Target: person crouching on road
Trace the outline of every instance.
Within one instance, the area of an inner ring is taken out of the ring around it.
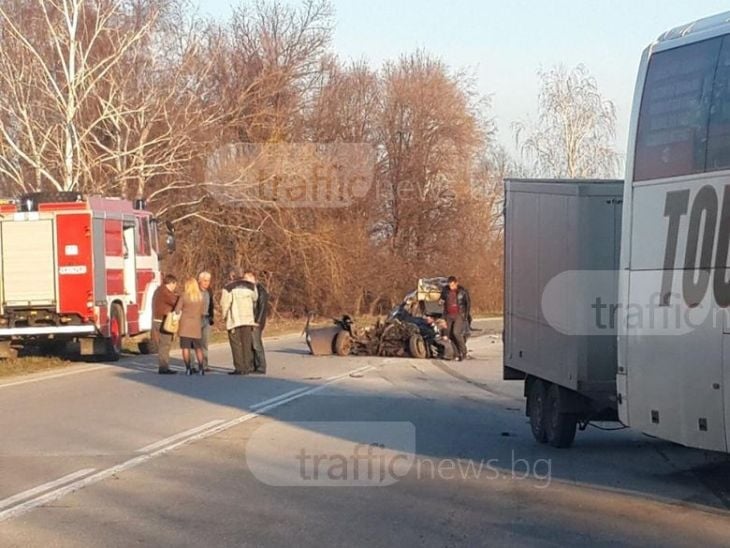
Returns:
[[[166,274],[163,279],[163,284],[156,289],[153,295],[152,303],[153,313],[153,319],[152,340],[158,348],[158,374],[173,374],[177,373],[169,368],[169,357],[174,334],[165,332],[162,328],[162,324],[166,315],[172,312],[177,302],[178,298],[175,292],[177,285],[177,280],[175,276],[171,274]]]
[[[202,330],[201,325],[205,310],[203,296],[195,278],[191,277],[185,281],[184,291],[175,308],[180,314],[178,333],[187,375],[198,372],[204,376],[204,360],[201,342]],[[197,369],[192,368],[191,359],[191,349],[195,352],[196,360],[198,365]]]
[[[470,309],[470,298],[467,290],[458,284],[458,279],[454,276],[448,277],[448,285],[443,288],[440,300],[444,308],[444,317],[447,322],[449,336],[456,346],[457,353],[456,360],[459,361],[467,358],[467,349],[465,341],[465,334],[471,320]]]
[[[253,329],[256,325],[254,313],[254,304],[258,297],[255,284],[243,278],[247,274],[253,274],[238,268],[231,272],[229,282],[222,291],[220,304],[228,335],[233,359],[234,371],[228,373],[232,375],[240,375],[247,374],[253,371]]]
[[[214,304],[212,292],[210,288],[211,282],[211,275],[208,271],[199,272],[198,279],[198,284],[203,297],[203,306],[204,314],[202,319],[201,334],[201,346],[204,360],[203,365],[204,372],[210,371],[209,366],[209,342],[211,326],[214,324]]]

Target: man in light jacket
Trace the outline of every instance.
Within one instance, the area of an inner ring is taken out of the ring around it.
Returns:
[[[228,374],[235,375],[249,374],[254,369],[253,338],[253,329],[255,325],[254,306],[258,297],[255,285],[243,278],[248,273],[237,267],[230,273],[230,281],[223,289],[221,297],[221,309],[226,325],[233,358],[234,370]]]

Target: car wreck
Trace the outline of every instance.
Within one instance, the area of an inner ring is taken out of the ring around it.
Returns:
[[[441,318],[443,309],[440,299],[442,290],[447,284],[447,278],[443,277],[419,279],[416,290],[408,293],[400,304],[393,309],[385,319],[378,319],[374,325],[361,326],[349,315],[334,318],[330,326],[316,327],[311,326],[312,315],[308,316],[304,332],[307,344],[311,354],[316,356],[335,355],[375,356],[453,359],[456,354],[453,344],[446,334],[446,322]]]

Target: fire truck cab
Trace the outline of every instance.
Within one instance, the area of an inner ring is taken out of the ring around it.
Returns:
[[[14,355],[13,345],[36,341],[44,343],[78,341],[83,355],[105,355],[112,360],[120,358],[123,337],[142,335],[152,329],[152,295],[161,282],[157,223],[152,214],[144,209],[144,202],[69,193],[36,193],[0,203],[0,358]],[[170,252],[175,245],[171,232],[166,240]]]

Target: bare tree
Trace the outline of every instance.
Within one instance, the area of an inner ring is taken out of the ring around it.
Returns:
[[[214,145],[225,109],[213,99],[208,80],[213,69],[215,44],[204,47],[207,28],[201,20],[187,14],[190,7],[185,0],[169,1],[158,16],[158,23],[143,46],[132,50],[109,79],[109,95],[115,104],[126,106],[107,119],[102,137],[95,140],[98,154],[109,172],[106,184],[99,190],[116,195],[146,197],[162,216],[170,209],[178,209],[198,205],[204,196],[200,181],[193,176],[196,165],[201,165]]]
[[[595,80],[582,64],[569,71],[562,66],[538,73],[541,81],[538,109],[538,120],[534,128],[520,122],[513,126],[518,147],[536,176],[572,178],[599,177],[615,177],[619,169],[619,157],[614,148],[616,117],[614,104],[602,96]]]
[[[26,2],[5,0],[0,3],[0,33],[4,42],[0,54],[0,133],[3,153],[0,157],[0,171],[6,180],[22,190],[49,188],[57,190],[73,190],[87,184],[105,157],[95,153],[95,142],[104,125],[111,119],[130,114],[125,105],[120,105],[108,96],[108,79],[129,52],[141,43],[155,23],[158,9],[148,9],[145,19],[136,19],[124,0],[30,0]],[[29,171],[34,175],[30,180],[26,177]]]
[[[221,276],[230,265],[242,263],[267,272],[275,309],[282,314],[314,308],[320,311],[385,312],[419,277],[452,272],[464,279],[479,303],[497,303],[499,291],[501,177],[512,168],[508,158],[491,147],[491,132],[470,78],[423,52],[401,57],[378,70],[361,63],[342,64],[329,48],[333,27],[332,8],[327,0],[306,0],[294,7],[281,0],[254,0],[238,6],[228,21],[203,21],[194,14],[189,0],[0,0],[0,182],[6,191],[66,190],[145,198],[159,217],[175,222],[180,247],[165,266],[182,274],[208,267]],[[313,184],[322,166],[330,167],[333,193],[302,197],[298,181]],[[348,188],[347,202],[338,201],[341,180],[363,182]]]
[[[385,218],[384,233],[391,243],[391,247],[403,257],[426,257],[437,248],[436,234],[429,227],[454,225],[447,220],[458,214],[454,209],[454,194],[469,192],[473,162],[486,137],[480,125],[468,79],[461,74],[452,75],[442,62],[421,51],[393,63],[387,63],[383,71],[384,89],[383,110],[380,126],[383,155],[381,185]]]

